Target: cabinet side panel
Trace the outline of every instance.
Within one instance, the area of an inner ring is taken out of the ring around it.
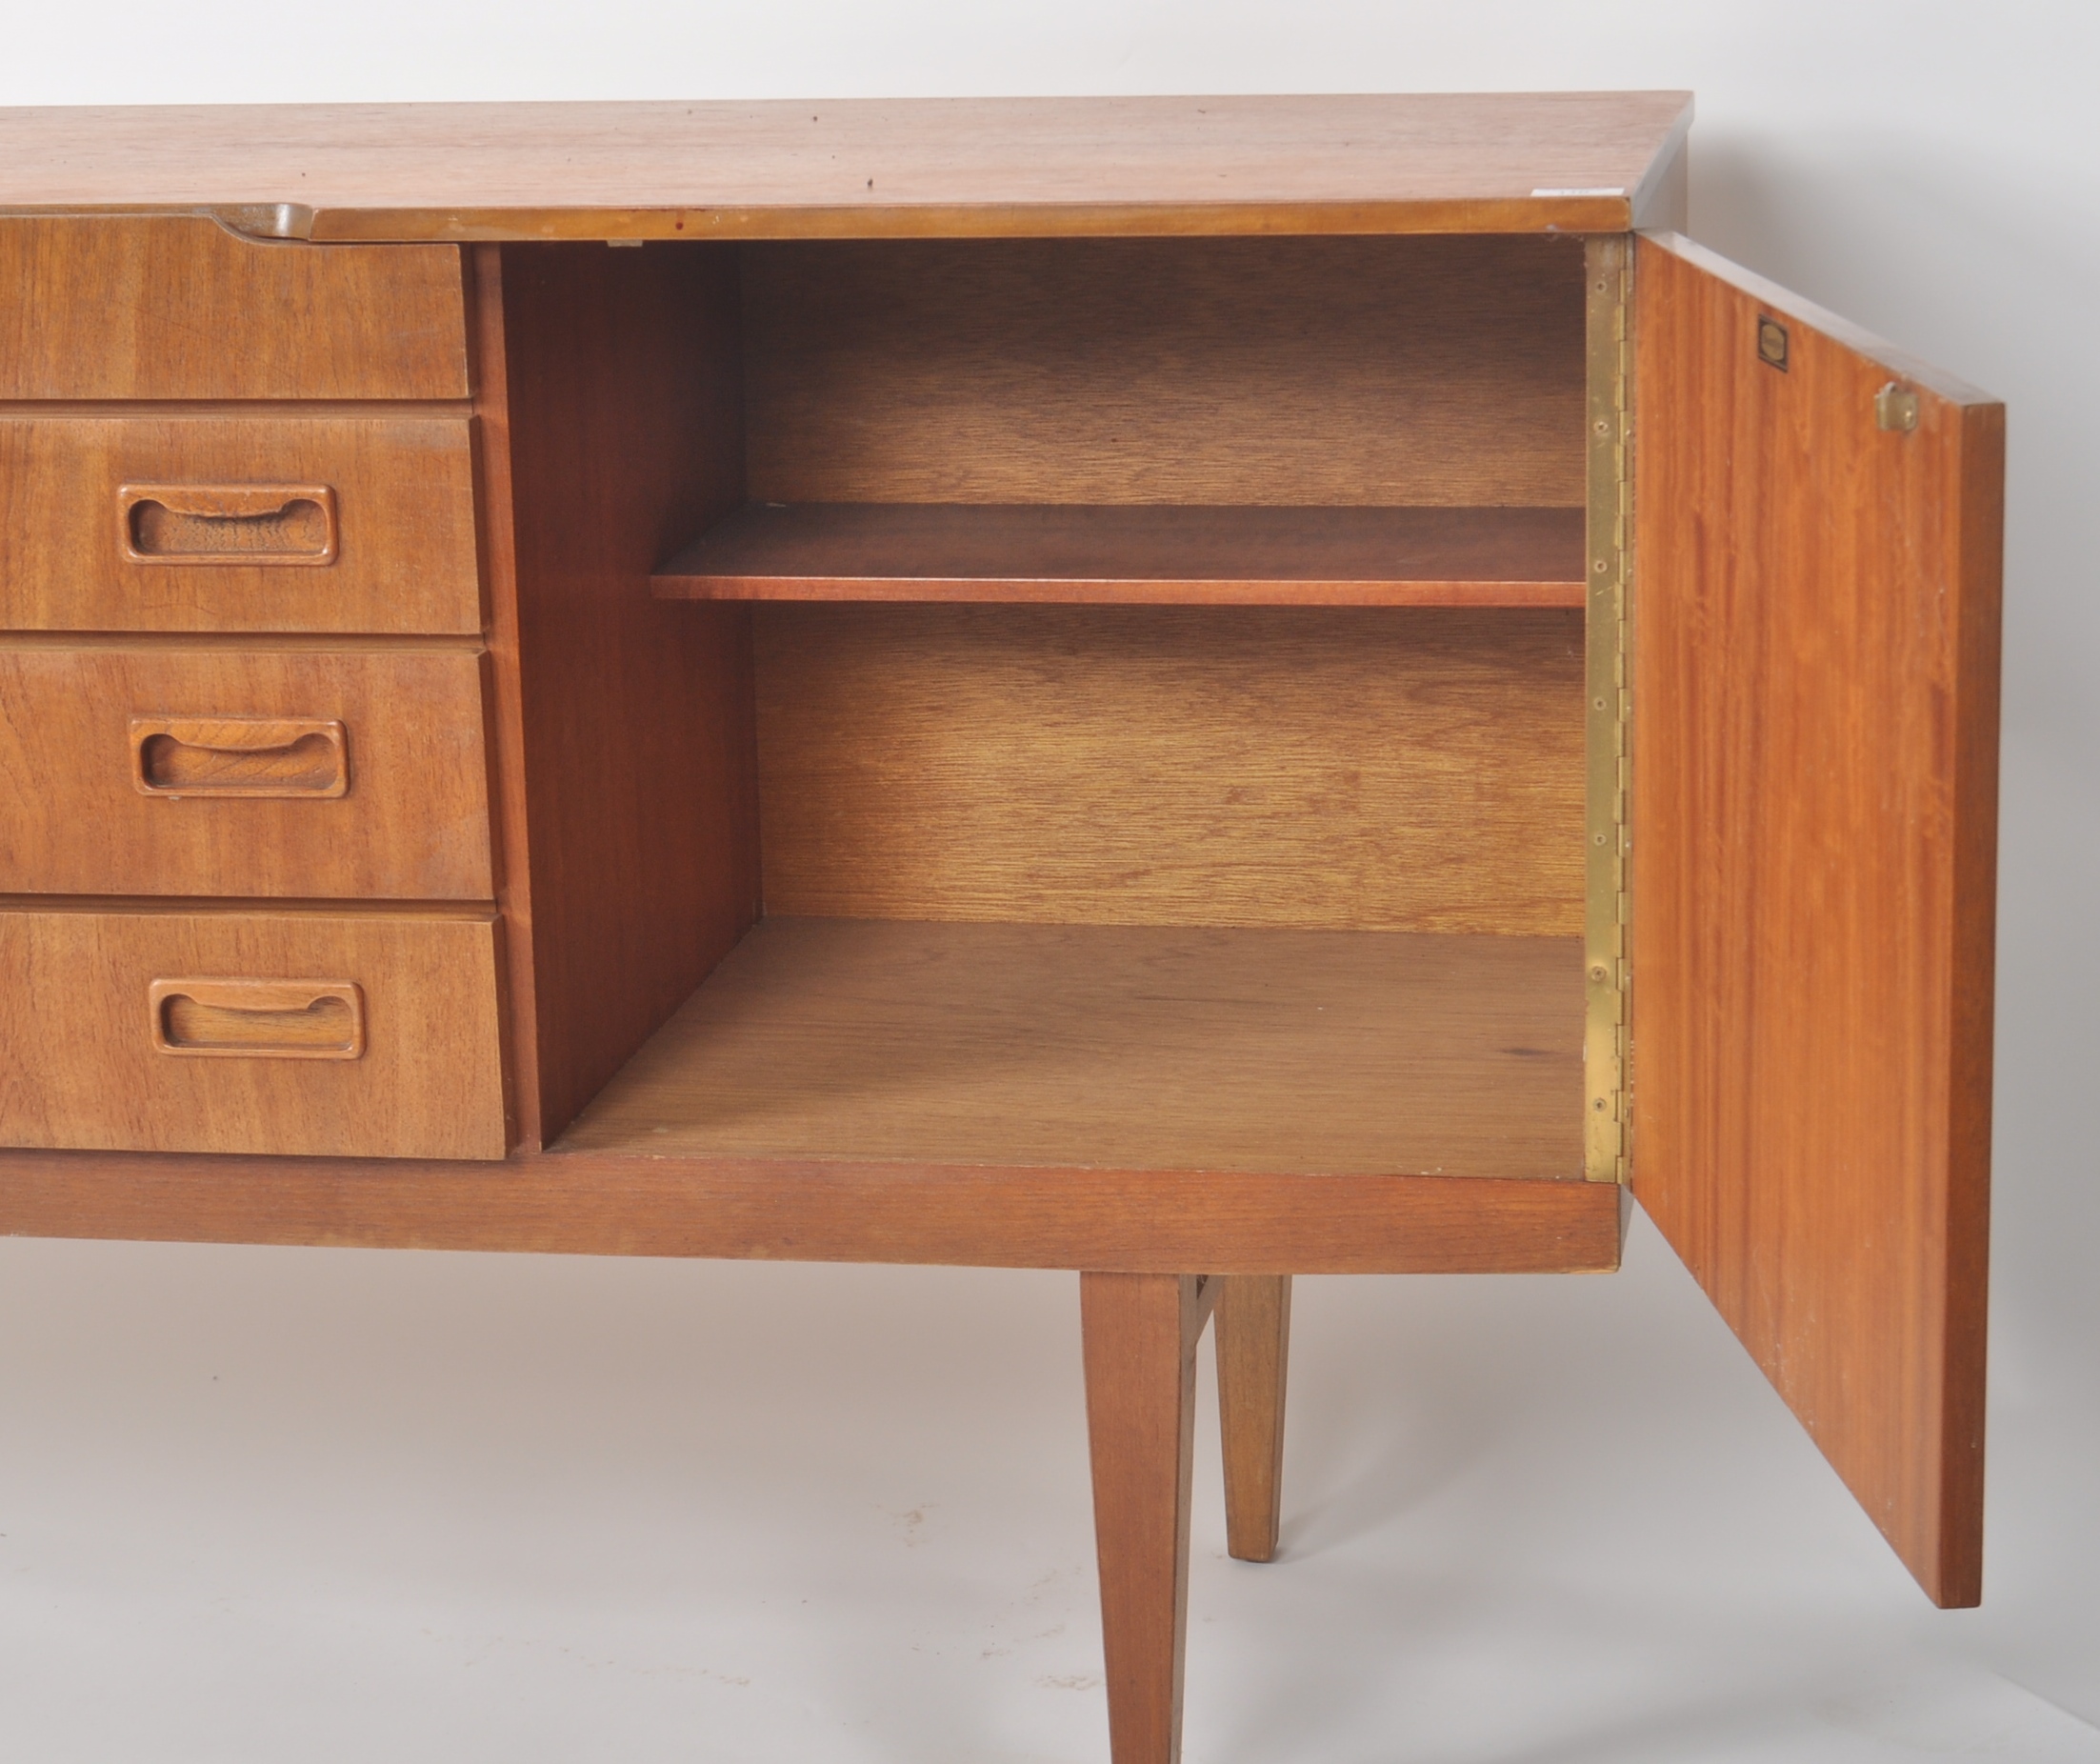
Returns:
[[[501,246],[477,244],[466,255],[470,283],[470,343],[474,352],[474,503],[487,622],[484,709],[490,772],[490,827],[502,992],[503,1051],[510,1141],[528,1153],[540,1148],[539,1058],[532,938],[532,912],[519,657],[519,613],[509,423],[509,375],[505,348]]]
[[[1927,1591],[1942,1605],[1974,1604],[1980,1586],[1983,1349],[1993,910],[2002,411],[1687,243],[1642,241],[1635,278],[1636,526],[1632,621],[1632,1173],[1635,1193]]]
[[[504,247],[500,263],[507,451],[527,852],[506,849],[506,865],[529,865],[540,1135],[550,1139],[688,995],[756,917],[758,880],[748,609],[657,602],[649,590],[650,570],[743,497],[735,262],[730,248],[657,247],[614,251],[598,244]]]
[[[453,399],[470,391],[461,248],[447,245],[319,246],[245,240],[204,217],[14,217],[0,224],[0,399]]]

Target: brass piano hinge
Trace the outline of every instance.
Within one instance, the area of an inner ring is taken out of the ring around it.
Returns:
[[[1630,515],[1628,299],[1632,240],[1627,235],[1604,235],[1586,241],[1586,432],[1587,472],[1585,1055],[1586,1096],[1585,1175],[1595,1181],[1625,1181],[1627,1173],[1627,961],[1626,827],[1629,790],[1627,726],[1630,706],[1626,669],[1626,591]]]

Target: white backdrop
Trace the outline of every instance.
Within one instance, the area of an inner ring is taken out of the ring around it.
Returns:
[[[1076,0],[1046,6],[371,1],[341,10],[213,0],[58,6],[0,0],[0,103],[1683,87],[1696,89],[1691,229],[1701,239],[2006,397],[2011,409],[1990,1551],[1984,1611],[1932,1613],[1645,1224],[1618,1278],[1301,1282],[1283,1560],[1259,1570],[1225,1560],[1213,1447],[1199,1484],[1188,1718],[1190,1764],[1263,1759],[1575,1764],[1656,1760],[2100,1759],[2100,1197],[2090,1127],[2100,1070],[2100,163],[2090,134],[2100,7],[2036,0],[1703,0],[1349,5]],[[1059,1275],[0,1242],[0,1760],[569,1764],[572,1760],[1073,1760],[1105,1757],[1072,1278]]]

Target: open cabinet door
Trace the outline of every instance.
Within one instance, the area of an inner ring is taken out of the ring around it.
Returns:
[[[2003,453],[2003,407],[1682,239],[1667,234],[1638,241],[1633,292],[1633,545],[1630,604],[1630,1145],[1634,1193],[1935,1603],[1977,1603],[1980,1576]]]

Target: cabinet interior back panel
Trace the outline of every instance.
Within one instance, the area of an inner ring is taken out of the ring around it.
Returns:
[[[1180,503],[1280,505],[1576,506],[1583,502],[1583,252],[1579,238],[1526,237],[872,242],[748,245],[742,251],[749,493],[771,501]]]
[[[1583,920],[1583,617],[1578,611],[775,605],[754,611],[754,648],[764,901],[767,913],[910,919],[1579,934]]]

